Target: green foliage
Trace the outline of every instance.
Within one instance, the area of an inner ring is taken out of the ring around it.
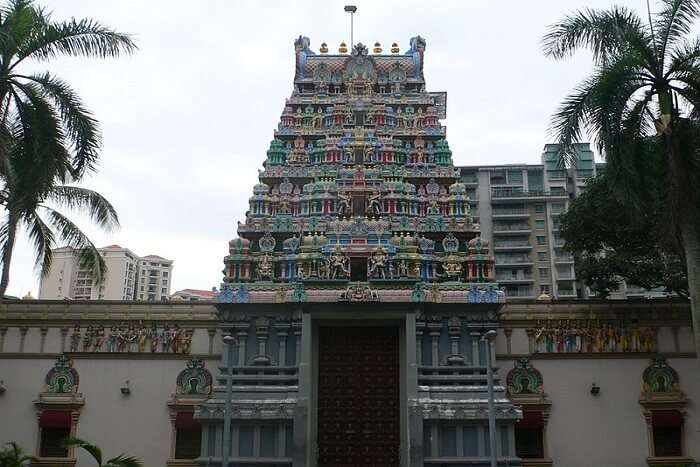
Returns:
[[[646,288],[664,287],[668,291],[688,296],[688,285],[683,258],[663,234],[664,228],[659,223],[659,212],[663,207],[662,200],[648,195],[646,209],[634,210],[620,196],[622,192],[610,183],[609,177],[602,175],[589,180],[584,193],[573,201],[569,209],[561,218],[561,230],[566,247],[575,257],[577,276],[598,295],[603,297],[618,289],[620,280]],[[650,173],[642,178],[648,178],[650,193],[654,193],[653,186],[654,173]]]
[[[103,463],[101,449],[95,445],[79,438],[69,438],[64,441],[64,445],[68,448],[75,447],[83,449],[90,454],[95,461],[98,467],[143,467],[143,463],[134,457],[123,454],[108,460]]]
[[[28,467],[35,458],[31,456],[25,455],[21,447],[15,442],[8,442],[3,449],[0,449],[0,467]]]
[[[0,204],[5,208],[5,217],[0,225],[0,250],[2,254],[2,277],[0,281],[0,296],[4,295],[9,279],[9,268],[17,230],[25,227],[36,252],[36,264],[45,274],[51,265],[51,249],[58,242],[80,250],[82,264],[99,283],[102,279],[107,267],[94,245],[78,227],[56,208],[85,211],[98,226],[108,230],[119,225],[116,212],[109,202],[97,193],[74,185],[95,168],[101,146],[99,124],[69,84],[48,72],[28,75],[21,73],[20,66],[27,59],[44,61],[60,56],[74,56],[103,58],[132,53],[136,47],[130,36],[116,32],[91,19],[72,20],[61,22],[53,21],[50,14],[30,0],[10,0],[0,7]]]

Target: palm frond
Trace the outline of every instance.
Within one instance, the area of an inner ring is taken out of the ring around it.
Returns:
[[[70,209],[76,209],[87,213],[93,222],[104,229],[109,231],[119,226],[119,222],[117,212],[109,201],[97,192],[89,189],[76,186],[66,185],[58,185],[51,190],[46,198]]]
[[[77,94],[66,82],[47,73],[41,75],[21,76],[39,85],[39,91],[52,100],[65,127],[67,136],[71,143],[73,156],[71,161],[74,171],[73,177],[78,180],[85,171],[93,170],[99,156],[98,152],[101,146],[101,141],[98,122],[85,107]]]
[[[24,220],[30,242],[33,244],[36,256],[35,263],[36,267],[40,269],[41,276],[46,276],[49,272],[52,261],[52,249],[55,245],[55,240],[54,235],[49,226],[42,219],[37,212],[25,213]]]
[[[550,26],[542,41],[542,45],[545,55],[557,59],[567,58],[580,49],[591,49],[596,64],[604,64],[627,48],[629,44],[627,37],[633,35],[644,37],[642,21],[636,13],[624,7],[615,6],[608,10],[583,9],[566,16],[563,20]]]
[[[137,46],[130,35],[117,32],[92,19],[73,19],[63,22],[51,22],[48,17],[47,20],[32,37],[18,48],[18,60],[11,66],[13,67],[26,58],[45,60],[51,59],[61,55],[105,58],[110,57],[117,57],[123,54],[130,54],[137,50]]]
[[[118,456],[107,461],[104,467],[143,467],[144,465],[140,460],[135,457],[131,456],[126,456],[124,453]]]
[[[98,466],[102,466],[102,453],[99,447],[79,438],[74,437],[70,437],[64,440],[63,445],[67,448],[76,447],[81,448],[88,452],[95,460],[97,462]]]
[[[561,164],[568,165],[575,161],[576,153],[574,145],[580,141],[583,133],[589,121],[589,115],[588,110],[590,106],[595,85],[595,80],[591,77],[577,86],[572,93],[567,96],[560,105],[551,120],[549,131],[559,145]]]
[[[46,206],[41,206],[41,210],[46,214],[49,223],[55,231],[56,237],[64,244],[78,251],[79,263],[81,268],[85,269],[93,280],[98,284],[104,283],[107,266],[102,256],[96,247],[81,229],[69,219],[59,212]]]
[[[655,14],[654,28],[658,34],[658,43],[657,45],[659,57],[664,57],[668,46],[674,44],[690,32],[693,23],[700,15],[700,1],[696,0],[659,0],[663,8]]]
[[[664,76],[668,79],[672,79],[675,73],[680,73],[697,69],[700,62],[700,37],[693,40],[687,40],[680,42],[672,49],[668,53],[666,58],[667,64]]]

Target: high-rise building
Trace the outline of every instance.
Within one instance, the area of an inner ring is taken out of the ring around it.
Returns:
[[[496,279],[506,291],[508,298],[536,298],[543,294],[556,298],[572,298],[585,296],[583,289],[576,281],[573,257],[563,249],[563,241],[559,232],[559,217],[568,207],[569,202],[583,190],[586,180],[595,175],[602,165],[594,162],[593,154],[587,143],[577,145],[578,161],[575,167],[563,168],[558,165],[557,145],[546,145],[542,157],[542,164],[524,165],[492,165],[460,167],[461,181],[466,184],[473,216],[479,221],[483,237],[491,240],[495,256]]]
[[[604,171],[605,163],[596,163],[588,142],[576,145],[577,161],[574,167],[560,167],[558,155],[559,146],[555,144],[545,144],[540,164],[478,165],[460,167],[461,181],[465,184],[470,201],[471,214],[480,225],[482,237],[490,240],[495,254],[496,279],[505,290],[508,298],[536,298],[545,294],[553,298],[590,298],[590,290],[576,278],[574,259],[563,247],[565,242],[560,234],[560,216],[568,209],[570,202],[582,193],[588,180]],[[611,299],[632,298],[658,298],[666,295],[662,289],[647,290],[621,281],[619,289],[610,295]]]
[[[167,300],[169,295],[173,261],[152,255],[141,258],[130,250],[118,245],[111,245],[99,249],[107,265],[107,274],[101,285],[94,282],[87,270],[80,265],[78,251],[69,247],[53,249],[53,259],[49,273],[41,278],[39,290],[39,299],[107,300]]]

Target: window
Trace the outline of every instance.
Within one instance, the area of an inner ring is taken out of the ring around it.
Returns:
[[[68,457],[68,451],[63,445],[64,440],[71,435],[71,415],[69,411],[46,410],[41,413],[39,422],[40,428],[40,457]]]
[[[545,212],[545,205],[543,204],[539,203],[535,205],[535,212],[539,214],[541,214]]]
[[[164,278],[168,277],[168,271],[163,271],[163,273],[162,274]]]
[[[253,444],[254,438],[254,430],[252,426],[241,426],[239,430],[239,457],[252,457],[254,454],[254,448]]]
[[[550,290],[550,286],[547,284],[543,284],[545,285],[540,285],[540,293],[547,294],[549,294]]]
[[[545,221],[542,219],[538,219],[536,220],[535,221],[535,225],[536,229],[541,230],[543,230],[545,227]]]
[[[682,456],[682,417],[679,411],[675,410],[656,410],[652,412],[652,425],[654,457],[665,457]]]
[[[456,426],[444,426],[440,428],[440,439],[441,443],[440,450],[440,456],[457,456],[457,448],[456,443],[457,439],[456,434]]]
[[[542,412],[530,411],[524,411],[522,420],[515,425],[515,433],[516,455],[521,458],[526,459],[539,459],[544,458],[544,452],[543,433],[544,421]]]
[[[176,416],[175,423],[176,436],[175,437],[175,459],[194,459],[200,456],[201,446],[201,426],[198,421],[194,420],[192,412],[178,412]]]
[[[167,288],[162,288],[161,291],[162,294],[166,294],[167,292]]]
[[[549,276],[549,272],[548,268],[539,268],[539,277],[542,278],[548,278]]]
[[[537,253],[538,259],[538,261],[547,261],[547,253],[545,252],[539,252]]]
[[[464,456],[470,457],[474,457],[478,456],[478,430],[476,426],[464,426],[462,431],[463,437],[463,446]]]
[[[276,448],[277,426],[262,426],[260,429],[260,455],[263,457],[277,457]]]
[[[537,236],[537,244],[540,245],[546,245],[546,237],[544,236]]]

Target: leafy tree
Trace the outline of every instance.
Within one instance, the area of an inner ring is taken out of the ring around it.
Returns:
[[[93,170],[98,159],[101,141],[98,123],[68,83],[48,72],[37,74],[23,74],[20,66],[28,60],[46,61],[59,56],[116,57],[123,53],[131,53],[137,48],[129,36],[114,31],[91,19],[53,21],[50,14],[31,0],[10,0],[0,7],[0,202],[5,209],[5,216],[0,227],[0,259],[2,263],[0,282],[0,297],[4,295],[9,282],[10,267],[17,231],[22,227],[26,229],[37,253],[36,262],[44,274],[51,264],[51,248],[57,240],[80,250],[82,263],[97,281],[101,281],[106,267],[96,248],[83,232],[63,214],[44,202],[72,209],[86,210],[93,221],[105,229],[119,225],[116,212],[106,199],[93,191],[71,185]]]
[[[619,288],[620,279],[648,289],[659,287],[686,297],[688,288],[685,266],[681,257],[673,248],[673,242],[667,242],[663,234],[663,226],[658,225],[662,204],[660,200],[650,205],[648,211],[637,213],[625,206],[624,200],[620,200],[608,177],[601,175],[589,180],[583,194],[576,198],[561,219],[561,231],[567,250],[571,251],[575,258],[577,276],[599,296],[605,297]]]
[[[659,11],[644,18],[624,7],[615,6],[605,10],[585,9],[573,13],[551,26],[543,41],[545,55],[562,60],[580,49],[589,49],[593,55],[594,71],[562,103],[552,118],[552,130],[561,145],[561,163],[575,162],[574,143],[580,140],[584,132],[593,136],[598,149],[608,162],[607,172],[626,209],[645,210],[638,168],[648,154],[646,144],[649,138],[654,140],[662,157],[663,172],[661,222],[667,229],[666,237],[677,244],[686,261],[696,346],[700,352],[700,160],[698,153],[700,105],[700,38],[691,35],[691,30],[700,13],[700,0],[658,0]]]
[[[95,445],[78,438],[69,438],[64,441],[64,445],[68,448],[75,447],[80,448],[88,452],[95,461],[98,467],[143,467],[143,463],[136,458],[123,454],[108,460],[103,463],[103,458],[101,449]]]
[[[4,449],[0,450],[0,467],[26,467],[36,459],[31,456],[25,455],[21,447],[15,442],[9,442]]]

